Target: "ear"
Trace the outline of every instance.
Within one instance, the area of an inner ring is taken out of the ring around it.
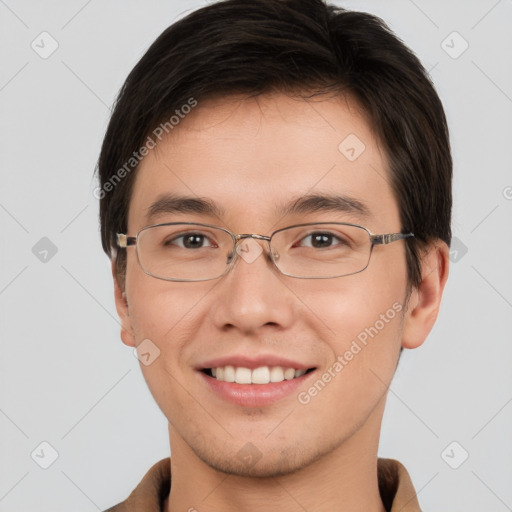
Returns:
[[[124,290],[124,285],[122,288],[117,277],[115,259],[112,257],[111,264],[114,286],[114,292],[116,309],[121,322],[121,338],[123,343],[129,346],[135,347],[135,338],[132,329],[128,303]]]
[[[411,291],[405,315],[402,337],[402,346],[409,349],[416,348],[422,345],[433,326],[438,316],[443,292],[448,275],[449,263],[449,247],[445,242],[437,240],[423,256],[421,262],[422,279],[418,287]]]

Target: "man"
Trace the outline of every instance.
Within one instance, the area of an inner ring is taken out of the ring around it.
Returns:
[[[320,0],[227,0],[199,9],[165,30],[140,60],[122,88],[105,137],[99,161],[102,246],[112,259],[116,306],[121,320],[121,341],[137,349],[146,383],[169,422],[171,456],[154,465],[128,499],[109,511],[330,511],[418,511],[419,505],[408,473],[397,460],[377,458],[380,428],[388,388],[403,348],[416,348],[424,342],[437,317],[448,272],[451,200],[451,160],[446,121],[441,103],[418,59],[375,17],[326,5]]]

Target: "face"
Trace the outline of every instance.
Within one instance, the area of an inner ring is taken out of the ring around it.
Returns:
[[[251,263],[239,257],[230,272],[215,280],[199,282],[173,282],[153,278],[141,270],[134,247],[128,248],[125,289],[128,306],[118,304],[123,322],[122,340],[130,346],[150,339],[161,353],[150,365],[140,365],[150,390],[170,424],[171,451],[183,444],[211,467],[233,474],[271,476],[302,468],[346,444],[351,437],[371,426],[377,438],[387,388],[396,367],[402,339],[407,282],[404,240],[384,246],[375,245],[368,268],[359,274],[330,279],[298,279],[280,274],[266,255],[266,242],[258,242],[265,251]],[[129,210],[129,236],[150,224],[170,222],[196,222],[221,226],[235,233],[269,234],[282,227],[308,222],[346,222],[360,224],[377,234],[401,232],[397,202],[390,187],[385,157],[362,114],[353,103],[341,98],[306,101],[281,95],[266,96],[253,99],[228,98],[201,103],[143,160],[138,168]],[[224,383],[209,375],[205,368],[230,365],[237,367],[270,367],[279,381],[279,366],[311,371],[294,379],[267,384]],[[281,207],[308,195],[343,196],[366,206],[366,213],[348,208],[321,208],[311,211],[285,213]],[[166,194],[206,199],[218,207],[219,213],[163,211],[149,218],[149,208]],[[242,454],[255,455],[259,462],[249,464]]]

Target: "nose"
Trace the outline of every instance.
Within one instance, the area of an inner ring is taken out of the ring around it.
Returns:
[[[268,238],[242,237],[237,244],[235,258],[232,269],[221,278],[221,282],[215,288],[215,298],[212,302],[211,314],[214,325],[218,328],[224,330],[238,330],[244,334],[254,333],[261,329],[278,329],[287,328],[291,326],[297,313],[297,303],[292,292],[287,288],[283,281],[286,277],[281,275],[273,263],[269,255]]]

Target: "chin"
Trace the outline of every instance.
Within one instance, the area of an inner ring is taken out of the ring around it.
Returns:
[[[283,447],[279,449],[269,448],[263,451],[251,442],[247,442],[241,449],[235,452],[230,451],[225,453],[221,450],[214,453],[209,452],[205,453],[194,450],[197,456],[206,464],[214,470],[233,476],[257,478],[273,478],[292,474],[306,467],[322,457],[322,453],[318,451],[308,451],[301,448],[287,448]]]

